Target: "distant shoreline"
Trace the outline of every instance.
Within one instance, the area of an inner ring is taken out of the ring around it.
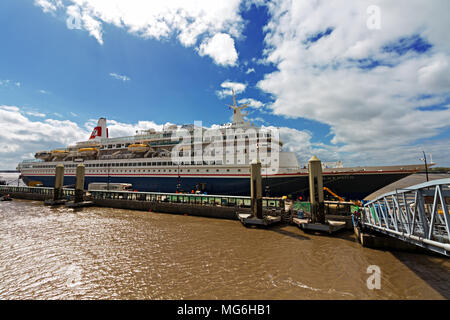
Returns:
[[[0,170],[0,173],[19,173],[19,171],[15,170]]]

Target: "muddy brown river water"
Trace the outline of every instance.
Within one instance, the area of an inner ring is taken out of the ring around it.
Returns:
[[[80,210],[45,207],[38,201],[15,200],[11,202],[0,202],[0,299],[448,299],[450,295],[450,260],[444,257],[409,253],[391,252],[362,248],[351,233],[342,233],[335,237],[306,234],[294,226],[281,226],[270,229],[246,229],[237,221],[222,220],[185,216],[93,207]],[[369,290],[367,286],[367,267],[377,265],[381,271],[380,289]]]

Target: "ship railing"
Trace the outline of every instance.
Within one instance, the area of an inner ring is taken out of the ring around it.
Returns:
[[[361,216],[361,222],[362,226],[400,239],[407,242],[423,247],[432,251],[444,254],[450,256],[450,217],[449,213],[450,199],[450,179],[440,179],[412,186],[404,189],[400,189],[384,194],[373,200],[365,204]]]
[[[30,163],[43,162],[43,160],[39,159],[26,159],[21,162],[23,163]]]

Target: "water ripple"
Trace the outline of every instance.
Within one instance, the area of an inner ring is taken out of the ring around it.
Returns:
[[[77,211],[63,207],[53,208],[43,206],[41,202],[14,200],[0,205],[0,299],[391,299],[450,298],[450,261],[437,257],[408,254],[396,255],[392,253],[361,248],[349,234],[336,237],[308,235],[291,226],[277,227],[270,230],[244,228],[237,222],[193,217],[103,208],[87,208]],[[382,271],[382,289],[373,291],[366,288],[367,268],[371,264],[379,265]]]

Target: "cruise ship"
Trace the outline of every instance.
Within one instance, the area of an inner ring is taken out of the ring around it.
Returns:
[[[151,129],[137,132],[133,136],[110,138],[105,118],[100,118],[89,139],[64,148],[37,152],[33,160],[25,160],[18,165],[22,180],[29,186],[39,186],[52,187],[54,183],[56,165],[64,164],[64,186],[75,185],[76,166],[82,162],[85,166],[85,189],[91,183],[123,183],[132,184],[133,189],[137,191],[202,193],[224,195],[250,195],[250,163],[256,158],[262,163],[263,190],[265,196],[290,196],[307,200],[309,192],[307,164],[301,165],[294,153],[283,151],[283,143],[276,128],[257,127],[245,118],[246,114],[241,111],[248,105],[237,105],[233,94],[233,104],[228,107],[234,111],[232,123],[207,129],[196,123],[189,125],[169,125],[158,131]],[[375,191],[404,177],[425,169],[425,165],[407,165],[364,167],[344,167],[340,161],[331,165],[323,162],[324,186],[347,200],[360,200]]]

